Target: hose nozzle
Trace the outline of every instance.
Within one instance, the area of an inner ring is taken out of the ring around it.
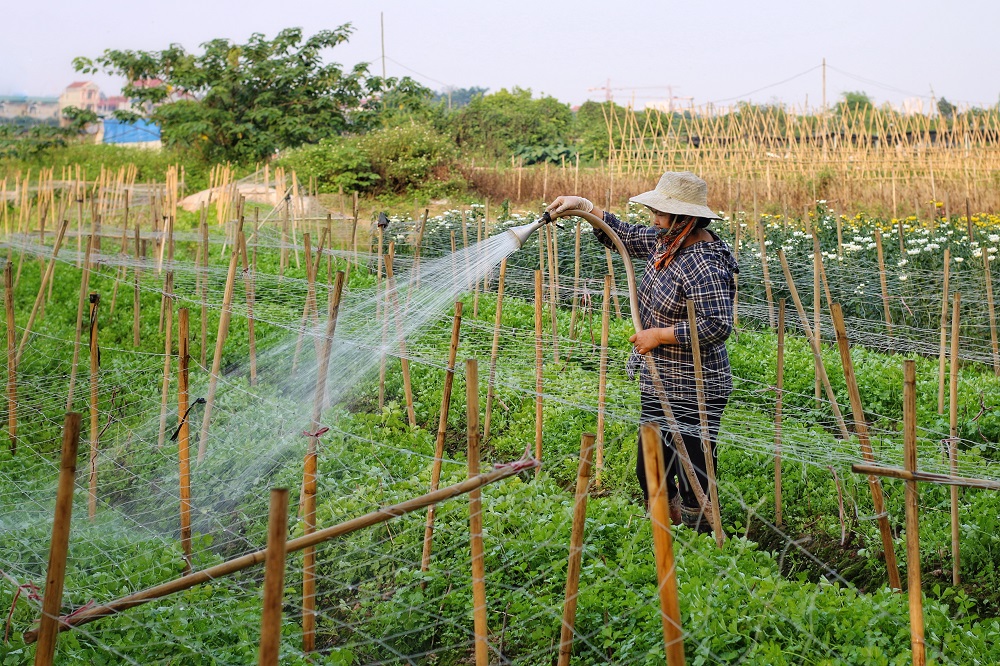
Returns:
[[[543,226],[553,221],[550,213],[546,210],[539,219],[534,222],[508,229],[507,231],[514,236],[517,241],[519,250],[531,235],[537,230]]]

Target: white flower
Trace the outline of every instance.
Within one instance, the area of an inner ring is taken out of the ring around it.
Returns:
[[[912,248],[907,250],[907,254],[913,256],[911,255],[916,255],[920,253],[922,251],[918,248]]]
[[[988,238],[990,242],[995,243],[1000,242],[1000,235],[996,234],[989,234]]]
[[[954,257],[954,261],[960,263],[964,261],[965,260],[961,257]]]
[[[902,274],[897,278],[901,281],[905,281],[907,280],[907,276],[906,274]]]
[[[901,267],[906,265],[908,264],[908,260],[904,258],[897,262],[897,266]]]
[[[997,252],[997,248],[995,247],[989,247],[991,248],[987,248],[987,252],[992,254]]]
[[[867,249],[873,249],[877,247],[877,243],[873,242],[867,244]]]
[[[978,258],[982,256],[982,250],[983,249],[977,248],[973,250],[972,255],[973,257]]]

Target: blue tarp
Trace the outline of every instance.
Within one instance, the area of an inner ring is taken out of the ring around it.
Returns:
[[[159,126],[152,121],[140,119],[132,123],[125,123],[113,118],[103,120],[104,130],[103,143],[108,144],[125,144],[158,141],[162,138]]]

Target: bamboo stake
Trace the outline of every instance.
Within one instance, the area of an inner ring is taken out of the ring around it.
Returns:
[[[235,243],[232,249],[220,316],[216,342],[216,346],[209,381],[209,388],[204,409],[203,421],[200,433],[198,455],[197,459],[199,463],[203,461],[207,448],[208,431],[221,367],[223,349],[227,334],[231,315],[231,308],[235,277],[240,252],[238,244]],[[242,233],[244,218],[240,217],[236,228],[237,237]]]
[[[161,406],[159,422],[157,448],[161,448],[165,440],[167,406],[169,391],[172,347],[173,309],[174,296],[170,295],[167,299],[167,305],[165,311],[165,343],[161,398]],[[168,270],[166,280],[168,285],[172,285],[173,277],[173,272]]]
[[[579,303],[581,260],[581,230],[582,220],[578,218],[575,228],[574,255],[574,270],[573,295],[571,309],[570,338],[575,340],[577,336],[577,322]]]
[[[97,312],[100,299],[99,293],[91,292],[90,297],[89,339],[90,357],[90,450],[89,473],[88,517],[93,522],[96,516],[97,488],[97,459],[99,443],[98,381],[99,369],[98,324]]]
[[[454,309],[453,325],[449,350],[448,362],[446,367],[435,447],[435,455],[432,467],[430,492],[438,490],[443,459],[448,417],[453,384],[463,305],[462,301],[455,301]],[[428,572],[432,547],[435,513],[436,509],[435,505],[429,505],[426,519],[421,563],[421,572]]]
[[[141,305],[140,292],[140,277],[141,273],[140,254],[140,228],[138,222],[135,227],[134,238],[134,244],[135,262],[133,285],[133,346],[137,348],[140,346],[140,309]]]
[[[180,536],[184,560],[184,571],[186,575],[191,572],[192,545],[190,459],[189,445],[190,441],[190,427],[188,418],[189,402],[189,312],[187,308],[180,308],[178,312],[178,417],[180,421],[178,429],[179,494],[180,500]]]
[[[542,456],[543,402],[543,328],[542,311],[543,297],[542,274],[541,270],[536,270],[534,276],[535,280],[534,284],[535,308],[534,314],[535,336],[535,459],[541,462]],[[536,468],[536,478],[540,470]]]
[[[17,363],[15,343],[16,338],[14,306],[13,265],[8,258],[4,268],[4,295],[7,337],[7,398],[9,447],[12,455],[16,453],[18,441],[17,434]]]
[[[343,271],[338,271],[330,298],[325,332],[320,349],[311,425],[312,431],[309,437],[304,467],[303,488],[303,513],[304,521],[303,534],[307,535],[315,532],[316,518],[317,468],[317,461],[322,412],[326,397],[326,387],[333,340],[340,306],[345,275]],[[315,651],[315,632],[316,622],[315,599],[316,591],[315,568],[315,549],[310,546],[303,550],[303,652],[309,653]]]
[[[493,336],[491,350],[484,427],[483,441],[488,441],[490,436],[493,401],[495,394],[496,371],[499,348],[500,332],[502,321],[502,307],[504,292],[507,260],[505,257],[501,262],[499,272],[495,316]]]
[[[207,289],[209,258],[209,241],[207,221],[207,209],[203,207],[200,223],[200,228],[202,245],[201,260],[203,277],[202,278],[200,294],[201,303],[200,320],[201,335],[200,340],[200,364],[202,368],[207,367],[207,330],[208,326],[207,303]]]
[[[247,308],[248,341],[249,349],[249,377],[251,386],[257,386],[257,360],[254,311],[255,301],[256,255],[256,245],[254,247],[252,260],[248,259],[247,244],[245,233],[241,232],[238,240],[240,247],[242,258]],[[259,209],[255,209],[255,216],[258,215]]]
[[[473,608],[475,641],[475,657],[477,666],[489,666],[489,656],[486,591],[485,586],[485,565],[483,548],[482,525],[481,494],[479,488],[469,491],[470,527],[470,534],[472,565]],[[466,365],[467,412],[468,432],[468,475],[471,480],[479,475],[480,461],[479,404],[478,364],[476,359],[467,359]]]
[[[604,461],[604,452],[606,417],[608,356],[609,340],[611,276],[605,275],[604,280],[601,325],[601,334],[599,364],[599,387],[597,411],[596,454],[596,469],[595,484],[597,488],[601,486]]]
[[[939,358],[938,379],[938,414],[943,414],[944,408],[946,353],[948,317],[949,285],[950,261],[950,248],[944,249],[943,287],[942,308],[940,322]]]
[[[390,243],[390,252],[387,257],[386,266],[387,289],[391,302],[391,306],[399,340],[400,360],[404,386],[404,392],[407,408],[408,422],[411,427],[417,427],[414,408],[414,401],[409,368],[409,360],[407,356],[404,332],[398,300],[393,271],[392,251],[393,243]]]
[[[951,475],[957,475],[958,410],[958,392],[960,309],[961,293],[955,292],[953,301],[950,364],[949,421],[950,428],[948,442],[948,453]],[[958,506],[958,489],[955,485],[950,490],[950,507],[953,567],[953,584],[957,587],[960,583],[959,521]]]
[[[725,539],[725,535],[722,528],[713,450],[709,429],[707,408],[704,387],[704,380],[699,337],[697,329],[697,321],[694,300],[688,299],[686,304],[690,331],[697,399],[699,404],[699,414],[702,451],[705,461],[705,470],[709,486],[710,508],[710,518],[718,547],[722,549]]]
[[[995,312],[993,290],[990,265],[990,255],[984,247],[982,254],[984,263],[984,277],[986,290],[991,346],[992,358],[995,376],[1000,376],[1000,346],[998,346],[998,341],[997,324]]]
[[[889,305],[889,298],[885,265],[882,242],[881,231],[877,229],[874,234],[876,245],[879,268],[880,284],[886,328],[891,338],[893,334],[892,320]]]
[[[664,641],[668,666],[682,666],[685,662],[672,538],[670,530],[671,525],[666,491],[663,455],[659,429],[655,424],[644,423],[641,430],[641,436],[649,499],[649,511],[652,525],[654,548]]]
[[[763,278],[765,289],[765,293],[768,306],[768,320],[770,328],[773,330],[775,326],[775,316],[772,289],[768,266],[766,240],[766,227],[762,221],[757,217],[759,247],[760,247]]]
[[[910,620],[912,659],[914,666],[922,666],[926,663],[924,635],[924,622],[922,610],[918,512],[919,500],[917,481],[906,481],[905,496],[905,513],[907,552],[908,595]],[[916,379],[915,362],[909,359],[904,361],[904,398],[903,402],[904,414],[904,459],[906,472],[917,472],[916,427]]]
[[[612,283],[612,292],[616,315],[617,318],[622,318],[622,312],[618,297],[611,250],[609,248],[605,248],[607,264],[608,266],[608,274],[611,275]]]
[[[823,363],[818,341],[814,335],[798,294],[783,250],[779,248],[778,253],[784,273],[787,285],[792,296],[801,324],[812,349],[817,370],[820,374],[829,401],[842,437],[845,441],[850,438],[842,415]]]
[[[552,225],[546,225],[543,229],[545,233],[546,250],[548,266],[550,310],[550,316],[552,336],[552,350],[554,363],[559,364],[559,339],[558,316],[558,289],[557,282],[558,266],[555,261],[554,233]]]
[[[68,223],[65,219],[60,225],[55,241],[54,247],[39,288],[34,305],[31,312],[27,323],[24,329],[20,343],[17,350],[16,361],[19,365],[25,347],[35,321],[36,316],[41,305],[45,298],[45,293],[48,282],[52,277],[54,271],[56,259],[58,255]]]
[[[583,549],[583,544],[587,503],[591,473],[591,464],[594,451],[596,435],[589,433],[584,433],[581,438],[581,446],[575,495],[565,597],[561,629],[558,666],[569,666],[572,650]]]
[[[813,320],[813,329],[818,345],[822,338],[821,331],[821,309],[820,288],[821,260],[822,262],[818,234],[819,219],[813,233]],[[822,358],[817,356],[815,360],[816,365],[814,387],[814,394],[816,409],[820,409],[821,397],[821,377],[822,371],[819,366],[822,365]]]
[[[774,422],[775,440],[775,523],[779,528],[783,525],[782,508],[782,415],[785,350],[785,299],[779,299],[777,333],[777,352],[776,385],[775,389],[776,397]]]
[[[64,421],[62,452],[54,518],[46,579],[35,659],[35,666],[52,666],[59,629],[59,624],[68,551],[79,438],[81,426],[81,418],[79,413],[66,413]]]
[[[840,304],[835,303],[831,305],[831,313],[854,420],[854,430],[858,438],[863,459],[870,463],[875,461],[871,445],[852,358],[844,320]],[[876,476],[870,475],[868,480],[883,547],[890,587],[898,590],[902,589],[895,553],[893,536],[886,509],[880,480]]]
[[[288,490],[284,488],[271,489],[270,499],[263,597],[263,604],[258,664],[262,666],[277,666],[280,646],[284,581],[287,551]]]

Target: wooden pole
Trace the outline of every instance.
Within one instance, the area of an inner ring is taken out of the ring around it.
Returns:
[[[536,270],[534,276],[534,297],[535,353],[535,460],[542,461],[543,414],[543,321],[542,314],[543,298],[542,275],[541,270]],[[536,467],[536,477],[539,471]]]
[[[959,360],[960,304],[961,296],[960,292],[955,292],[953,301],[950,364],[949,409],[949,422],[950,428],[948,442],[948,452],[951,475],[957,475],[957,443],[959,438],[958,427],[958,382]],[[959,521],[958,506],[958,489],[955,485],[950,488],[950,504],[953,568],[953,584],[957,587],[960,583]]]
[[[874,234],[876,245],[879,268],[880,285],[883,304],[884,315],[886,327],[891,338],[893,331],[892,321],[889,304],[889,297],[887,285],[887,277],[883,251],[881,231],[876,230]]]
[[[284,488],[276,488],[271,490],[269,513],[262,614],[258,665],[263,666],[277,666],[280,646],[284,581],[287,550],[288,490]]]
[[[710,518],[718,547],[722,549],[725,539],[725,535],[722,528],[713,450],[709,428],[707,408],[704,387],[704,380],[699,337],[697,329],[697,321],[694,300],[688,299],[686,303],[691,339],[696,391],[699,408],[699,416],[702,452],[705,460],[705,470],[709,486],[710,508]]]
[[[581,230],[582,220],[578,218],[575,228],[574,255],[574,270],[573,293],[571,309],[570,338],[575,340],[577,336],[577,323],[579,303],[581,262]]]
[[[557,280],[558,266],[555,260],[555,250],[553,240],[554,234],[553,225],[546,225],[543,229],[545,238],[548,267],[550,311],[550,317],[552,336],[551,340],[553,357],[553,362],[559,364],[559,339],[558,316],[558,285]]]
[[[164,311],[165,317],[165,340],[163,373],[162,377],[161,406],[158,431],[158,439],[157,448],[162,447],[165,440],[167,404],[169,391],[172,348],[172,339],[174,298],[167,288],[165,296],[165,307]],[[172,284],[173,278],[173,272],[168,270],[166,278],[168,285]]]
[[[137,348],[140,346],[140,309],[141,305],[140,290],[140,278],[141,274],[140,253],[140,228],[138,222],[135,227],[134,240],[135,244],[134,251],[136,264],[134,269],[133,300],[133,346]]]
[[[600,354],[599,359],[599,386],[597,411],[596,454],[596,467],[595,484],[600,487],[602,479],[604,460],[604,452],[606,417],[607,380],[611,291],[611,275],[605,275],[604,279],[602,308]]]
[[[89,340],[90,356],[90,448],[89,473],[88,517],[92,522],[96,516],[97,488],[97,460],[99,441],[98,383],[99,369],[98,322],[97,314],[100,297],[98,293],[92,292],[90,296]]]
[[[778,253],[782,266],[787,284],[795,305],[799,319],[812,350],[817,370],[819,373],[843,440],[847,441],[850,437],[848,431],[824,366],[818,341],[814,336],[791,275],[787,260],[783,250],[779,248]]]
[[[18,440],[17,435],[17,358],[15,342],[16,338],[14,307],[13,265],[9,258],[4,267],[4,282],[5,288],[4,295],[7,335],[7,369],[8,373],[7,382],[8,432],[10,450],[12,454],[16,453]]]
[[[591,472],[591,465],[595,444],[596,435],[585,432],[582,436],[575,495],[565,597],[563,612],[558,662],[558,666],[569,666],[572,651],[580,573],[582,561],[584,532],[586,517],[586,510]]]
[[[316,520],[317,466],[318,451],[322,412],[325,403],[327,378],[334,335],[340,306],[345,275],[343,271],[338,271],[330,298],[325,332],[320,349],[310,433],[304,467],[303,486],[303,515],[304,519],[303,534],[307,535],[315,532]],[[310,546],[303,550],[303,652],[309,653],[315,650],[316,603],[315,550]]]
[[[477,666],[489,666],[489,656],[486,591],[485,586],[485,567],[482,532],[481,494],[478,488],[469,492],[470,524],[470,533],[472,568],[473,609],[475,642],[475,658]],[[479,404],[478,364],[476,359],[467,359],[466,365],[467,412],[468,432],[468,473],[470,480],[479,475],[480,461]]]
[[[238,240],[241,250],[247,308],[248,343],[249,349],[249,375],[251,387],[257,385],[257,361],[255,327],[254,310],[255,303],[256,257],[256,245],[254,248],[252,260],[248,257],[246,235],[241,231]],[[255,209],[255,217],[258,213],[259,209]]]
[[[837,341],[854,420],[854,430],[858,438],[863,459],[867,462],[874,462],[874,456],[867,428],[867,422],[864,412],[852,359],[843,316],[840,304],[835,303],[830,306]],[[890,587],[898,590],[902,589],[895,553],[893,536],[885,506],[881,482],[877,477],[870,475],[868,480],[883,547]]]
[[[462,301],[456,301],[448,360],[445,374],[435,447],[435,455],[432,467],[430,491],[437,491],[440,481],[441,467],[443,460],[449,410],[453,384],[463,305]],[[429,568],[432,545],[436,505],[430,505],[426,516],[425,529],[421,562],[421,572],[426,572]]]
[[[942,308],[940,322],[939,357],[938,380],[938,414],[943,414],[944,408],[945,382],[946,354],[948,315],[949,289],[950,257],[950,248],[944,249],[943,287]]]
[[[775,481],[775,524],[779,527],[783,525],[782,506],[782,417],[785,347],[785,308],[786,302],[783,297],[779,302],[778,311],[776,385],[775,389],[776,397],[774,422],[775,442],[775,465],[774,469]]]
[[[64,421],[61,462],[47,573],[34,664],[38,666],[52,666],[58,633],[69,541],[79,438],[81,426],[81,418],[79,413],[66,413]]]
[[[649,511],[652,528],[665,651],[668,666],[683,666],[685,661],[676,576],[668,501],[666,493],[664,461],[659,428],[654,424],[646,423],[640,428],[649,498]]]
[[[190,573],[192,553],[190,457],[189,449],[190,435],[190,426],[188,418],[189,402],[189,310],[181,307],[178,312],[178,418],[181,419],[178,430],[179,495],[180,499],[180,536],[185,564],[184,568],[185,574]]]
[[[982,254],[984,263],[984,276],[987,300],[987,306],[990,330],[991,349],[994,371],[995,375],[1000,376],[1000,346],[998,346],[998,341],[997,324],[995,312],[993,290],[990,265],[990,255],[984,247]]]
[[[767,256],[766,235],[766,226],[755,213],[755,222],[758,226],[758,238],[761,256],[762,271],[768,310],[768,320],[770,328],[774,330],[775,324],[775,315],[771,281],[769,276],[769,272]]]
[[[617,319],[622,317],[622,312],[618,298],[611,250],[609,248],[605,248],[608,268],[608,274],[611,275],[613,300],[615,309]]]
[[[387,290],[389,295],[399,341],[401,370],[403,375],[404,391],[407,409],[408,420],[410,427],[416,427],[413,392],[412,387],[403,326],[393,272],[392,247],[390,247],[390,252],[386,259]]]
[[[24,329],[20,343],[17,350],[16,361],[19,363],[39,310],[45,298],[46,287],[54,272],[56,259],[60,249],[68,223],[65,219],[60,225],[55,241],[54,247],[39,287],[38,293],[27,323]]]
[[[207,292],[208,270],[210,254],[207,220],[207,212],[203,208],[200,224],[202,247],[201,259],[203,275],[201,285],[200,298],[201,302],[200,321],[201,336],[200,341],[200,364],[202,368],[207,367],[207,332],[208,326],[207,303]]]
[[[910,619],[912,662],[914,666],[924,666],[926,662],[924,635],[924,621],[922,612],[918,508],[919,498],[917,480],[906,481],[905,496],[905,516],[907,551],[908,594]],[[904,397],[903,401],[904,419],[904,468],[910,472],[917,472],[916,427],[916,379],[915,362],[911,360],[904,360]]]
[[[86,253],[82,268],[81,282],[78,301],[78,309],[75,332],[73,359],[71,365],[66,410],[70,411],[72,406],[82,333],[83,321],[83,316],[89,288],[90,260],[93,242],[93,238],[88,238]]]
[[[508,478],[524,471],[525,466],[511,465],[502,467],[459,483],[389,506],[382,507],[369,513],[317,531],[310,535],[299,537],[288,542],[286,552],[295,552],[398,517],[467,493],[474,489]],[[120,598],[108,603],[82,610],[70,616],[60,618],[59,631],[79,626],[128,609],[232,574],[263,562],[267,551],[259,550],[218,564]],[[37,629],[23,633],[25,642],[31,643],[37,640]],[[536,463],[529,461],[529,466]]]
[[[504,292],[507,261],[505,257],[501,262],[499,271],[493,336],[491,350],[484,424],[484,442],[489,440],[491,429],[493,400],[495,393],[496,369],[499,350],[500,332],[502,321],[502,307]]]
[[[240,252],[238,243],[233,243],[220,316],[215,349],[209,380],[209,387],[204,408],[203,420],[200,435],[197,462],[202,462],[206,453],[208,433],[218,380],[220,372],[224,345],[228,332],[235,278]],[[236,231],[237,237],[242,233],[244,218],[240,217],[238,221]]]

